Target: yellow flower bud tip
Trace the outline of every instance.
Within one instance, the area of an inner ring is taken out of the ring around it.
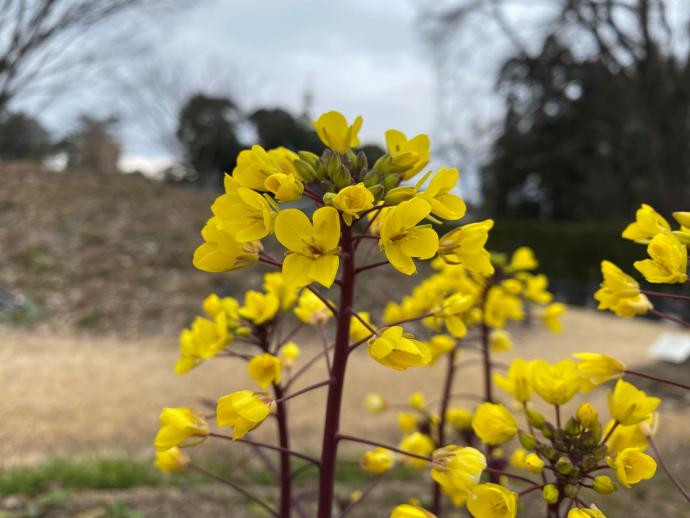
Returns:
[[[658,397],[648,397],[645,392],[638,389],[633,385],[619,378],[613,391],[609,393],[609,408],[612,418],[622,425],[631,425],[638,424],[651,417],[661,401]]]
[[[527,470],[533,473],[538,474],[542,472],[544,467],[544,461],[535,453],[529,453],[524,460],[525,466]]]
[[[603,475],[594,477],[593,487],[594,491],[600,494],[605,495],[611,494],[617,491],[617,487],[610,477]]]
[[[467,430],[471,428],[472,413],[467,408],[459,407],[451,407],[446,412],[446,421],[454,428],[459,431]]]
[[[330,111],[321,115],[313,124],[318,136],[322,143],[334,151],[344,153],[350,149],[359,145],[359,141],[358,134],[363,121],[361,116],[357,117],[351,126],[345,117],[340,113],[336,111]]]
[[[592,504],[589,508],[576,508],[570,509],[568,513],[567,518],[606,518],[606,516],[598,509],[596,505]]]
[[[472,421],[472,427],[475,433],[484,444],[495,445],[499,445],[505,443],[517,434],[518,429],[516,420],[504,405],[486,402],[479,405],[475,411]]]
[[[642,204],[640,209],[636,213],[636,220],[627,226],[622,235],[623,239],[628,239],[641,244],[647,244],[657,235],[670,232],[671,228],[667,221],[650,206],[646,204]]]
[[[412,258],[429,259],[435,255],[438,249],[438,237],[435,231],[428,226],[416,226],[431,213],[431,207],[428,202],[419,198],[414,198],[391,208],[381,226],[379,245],[383,250],[391,265],[403,274],[410,275],[416,273],[416,266]]]
[[[577,353],[573,355],[576,359],[580,360],[577,365],[577,369],[585,380],[594,386],[602,384],[607,381],[619,378],[624,374],[626,368],[624,364],[618,360],[605,354],[595,353]]]
[[[688,253],[687,248],[675,235],[668,233],[662,233],[653,237],[647,248],[650,259],[635,262],[634,266],[645,278],[648,282],[655,283],[685,283],[688,279],[687,271]]]
[[[279,349],[279,354],[286,366],[287,367],[291,367],[299,356],[301,351],[299,345],[292,341],[289,341]]]
[[[542,496],[543,500],[547,502],[552,504],[557,502],[559,497],[559,491],[555,485],[551,484],[547,484],[542,491]]]
[[[517,493],[511,491],[500,485],[491,483],[485,483],[476,486],[472,493],[472,497],[467,500],[467,507],[469,511],[474,518],[515,518],[517,511]]]
[[[584,403],[579,406],[576,414],[577,418],[582,425],[586,428],[590,428],[594,426],[598,423],[598,413],[594,407],[589,403]]]
[[[419,420],[416,414],[409,412],[399,412],[397,417],[397,421],[399,429],[405,434],[410,433],[416,430],[419,423]]]
[[[276,219],[275,226],[276,239],[289,250],[283,262],[282,272],[285,282],[288,286],[296,288],[303,287],[313,282],[317,282],[328,288],[333,284],[339,265],[340,218],[336,209],[332,207],[321,207],[313,213],[313,224],[304,213],[298,209],[287,209],[280,211]]]
[[[381,395],[374,393],[370,393],[365,396],[364,405],[367,411],[373,414],[378,414],[386,410],[387,406],[388,406],[386,401]]]
[[[358,502],[363,496],[363,492],[358,490],[357,490],[350,492],[350,502],[353,503]]]
[[[256,356],[249,361],[247,368],[249,376],[255,381],[260,388],[265,389],[270,385],[280,383],[281,375],[281,369],[282,361],[277,357],[269,353],[265,353]]]
[[[383,448],[377,448],[374,450],[366,452],[360,461],[360,466],[362,470],[370,474],[379,475],[384,473],[392,468],[395,462],[395,456],[390,450]]]
[[[190,461],[189,457],[177,447],[174,447],[169,449],[156,451],[155,466],[164,473],[178,472],[184,470]]]
[[[423,411],[426,406],[426,401],[424,395],[418,391],[409,396],[408,400],[408,404],[415,409]]]
[[[358,218],[360,213],[369,209],[373,208],[374,197],[370,190],[365,187],[363,183],[348,186],[340,190],[331,201],[332,206],[340,211],[344,220],[347,225],[351,225],[353,220]]]
[[[506,269],[510,272],[529,270],[533,270],[537,268],[539,264],[532,249],[528,247],[520,247],[514,251],[510,263]]]
[[[154,441],[155,448],[159,451],[169,450],[174,447],[184,447],[193,446],[204,441],[209,433],[208,425],[204,419],[189,408],[164,408],[160,416],[160,429]]]
[[[405,370],[411,367],[416,367],[427,365],[431,360],[431,352],[425,343],[406,337],[403,328],[399,326],[394,326],[389,328],[384,329],[378,337],[372,338],[369,343],[368,349],[371,357],[381,364],[396,370]]]
[[[265,394],[257,393],[247,390],[243,390],[221,397],[218,401],[216,416],[218,427],[234,427],[232,439],[239,439],[258,426],[267,418],[271,411],[273,400]]]
[[[627,448],[617,454],[615,458],[607,457],[607,462],[611,468],[615,471],[617,478],[621,484],[628,488],[641,481],[651,479],[655,475],[657,465],[653,458],[636,448]]]

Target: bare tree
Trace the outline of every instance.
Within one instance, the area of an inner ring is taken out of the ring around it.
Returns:
[[[90,38],[102,37],[106,27],[128,15],[139,14],[147,10],[179,6],[183,0],[0,0],[0,111],[4,110],[12,99],[38,91],[45,92],[59,84],[63,86],[65,81],[79,77],[85,69],[96,61],[88,43]]]

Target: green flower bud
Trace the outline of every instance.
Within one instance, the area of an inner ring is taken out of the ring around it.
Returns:
[[[316,168],[319,157],[315,154],[308,151],[298,151],[298,155],[300,159],[308,163],[312,168]]]
[[[558,457],[558,454],[554,448],[550,446],[546,445],[540,445],[536,448],[542,456],[551,461],[555,461]]]
[[[387,203],[391,204],[396,205],[404,201],[414,198],[416,191],[415,187],[400,186],[394,188],[386,193],[384,199]]]
[[[613,482],[611,478],[605,475],[601,475],[595,477],[593,485],[593,489],[598,493],[604,495],[612,494],[618,490],[617,485]]]
[[[544,425],[546,421],[544,416],[539,412],[533,409],[529,408],[527,410],[527,417],[530,424],[535,427],[541,429],[543,425]]]
[[[563,475],[567,475],[573,470],[574,466],[569,458],[565,456],[560,456],[555,464],[555,468],[557,472]]]
[[[380,201],[384,193],[384,189],[382,185],[381,184],[377,184],[375,185],[367,188],[372,193],[374,197],[374,201],[376,202]]]
[[[379,183],[379,175],[377,171],[375,170],[370,170],[365,174],[363,178],[363,182],[366,187],[371,187]]]
[[[338,169],[330,177],[334,183],[337,188],[341,189],[350,185],[352,179],[351,174],[346,167],[339,165]]]
[[[325,205],[330,206],[332,205],[332,202],[335,197],[336,199],[336,194],[332,192],[328,192],[324,194],[323,199]]]
[[[384,188],[388,191],[398,186],[401,180],[401,178],[399,174],[392,173],[385,176],[383,182]]]
[[[520,443],[525,449],[530,451],[535,449],[537,445],[537,441],[534,435],[530,433],[519,431],[518,438]]]
[[[554,437],[555,431],[556,431],[554,426],[550,423],[546,422],[544,422],[541,427],[542,433],[546,439],[551,439]]]
[[[582,467],[586,470],[590,470],[597,466],[597,461],[594,455],[590,454],[589,454],[582,456],[582,462],[581,460]]]
[[[573,498],[577,496],[578,492],[578,486],[575,484],[566,484],[564,487],[564,494],[568,497]]]
[[[386,174],[391,171],[392,163],[392,157],[387,154],[382,156],[374,163],[373,170]]]
[[[551,484],[547,484],[543,489],[542,496],[545,501],[550,504],[556,503],[558,500],[560,495],[558,490],[555,485]]]
[[[597,461],[600,461],[604,459],[608,454],[608,449],[606,445],[602,443],[602,445],[595,449],[593,453]]]
[[[578,409],[576,413],[578,419],[583,426],[587,428],[591,428],[594,424],[598,422],[598,413],[594,407],[589,403],[583,403]]]
[[[300,159],[296,159],[293,163],[301,179],[308,183],[314,181],[317,177],[317,173],[313,166],[312,166],[307,162]]]
[[[566,423],[564,429],[566,433],[572,436],[577,436],[580,432],[580,422],[576,418],[570,417]]]
[[[363,151],[359,151],[356,156],[356,159],[355,166],[358,172],[360,172],[367,169],[368,167],[368,160],[366,155]]]

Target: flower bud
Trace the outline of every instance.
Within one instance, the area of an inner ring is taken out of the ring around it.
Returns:
[[[582,462],[581,460],[582,467],[586,470],[590,470],[596,467],[597,462],[595,456],[591,454],[587,454],[582,457]]]
[[[298,155],[300,159],[308,163],[312,168],[316,169],[319,159],[318,155],[308,151],[298,151]]]
[[[521,444],[525,449],[530,450],[534,450],[537,445],[537,441],[534,435],[530,433],[520,431],[518,434],[518,438]]]
[[[597,448],[593,453],[598,461],[602,460],[606,457],[608,453],[608,449],[606,445],[604,444],[603,444]]]
[[[543,434],[545,438],[549,439],[553,439],[554,437],[555,431],[556,431],[554,426],[550,423],[546,422],[544,422],[541,429]]]
[[[544,425],[546,421],[544,416],[539,412],[531,408],[527,408],[527,417],[530,424],[535,427],[541,429],[543,425]]]
[[[383,199],[388,203],[393,204],[398,204],[404,201],[414,198],[416,191],[415,187],[403,186],[398,186],[388,191]]]
[[[293,163],[301,179],[308,183],[314,181],[317,177],[317,173],[313,166],[312,166],[307,162],[300,159],[296,159]]]
[[[542,456],[551,461],[555,461],[558,457],[557,453],[553,447],[546,445],[539,445],[537,450]]]
[[[331,180],[334,182],[335,186],[341,189],[345,188],[351,184],[352,178],[351,174],[345,166],[341,164],[336,171],[333,172],[330,176]]]
[[[598,413],[594,407],[589,403],[583,403],[578,409],[576,414],[579,421],[585,428],[591,428],[594,424],[598,422]]]
[[[555,465],[556,471],[562,475],[566,475],[570,473],[574,467],[570,459],[566,456],[562,456],[558,458],[558,459]]]
[[[610,477],[603,475],[594,477],[593,490],[600,494],[605,495],[611,494],[617,491],[618,487],[612,480]]]
[[[384,177],[383,184],[385,189],[390,190],[398,186],[401,180],[400,174],[390,173]]]
[[[386,174],[391,171],[392,163],[392,157],[388,154],[382,156],[374,163],[373,170]]]
[[[363,151],[359,151],[356,156],[355,165],[356,171],[360,172],[368,168],[368,160],[366,155]]]
[[[377,184],[367,188],[371,192],[374,197],[374,202],[379,202],[382,197],[384,193],[384,189],[382,185],[381,184]]]
[[[580,422],[574,417],[569,418],[564,427],[565,432],[569,435],[573,436],[577,436],[580,432]]]
[[[371,187],[379,183],[379,175],[376,170],[370,170],[364,175],[362,179],[365,186],[367,187]]]
[[[370,393],[365,396],[364,405],[367,411],[373,414],[378,414],[386,410],[387,406],[387,402],[381,395],[374,393]]]
[[[526,469],[535,474],[540,474],[543,470],[545,462],[538,456],[534,453],[530,453],[525,457],[524,461]]]
[[[559,496],[559,491],[554,484],[547,484],[543,489],[542,494],[543,500],[550,504],[557,503]]]
[[[578,493],[578,486],[575,484],[566,484],[563,489],[564,493],[567,497],[572,498],[576,497]]]

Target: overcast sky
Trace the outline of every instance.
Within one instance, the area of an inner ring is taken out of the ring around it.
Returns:
[[[303,110],[305,93],[312,94],[312,116],[333,109],[341,111],[349,118],[362,114],[365,121],[361,134],[362,140],[382,143],[384,130],[394,127],[411,134],[431,131],[433,118],[433,77],[415,21],[414,3],[407,0],[350,0],[346,2],[331,2],[316,0],[255,0],[251,1],[207,0],[147,28],[146,39],[154,42],[152,50],[157,60],[180,64],[192,74],[199,67],[210,69],[196,73],[208,75],[211,67],[221,69],[220,75],[230,77],[233,92],[226,92],[238,100],[243,108],[280,107],[299,113]],[[86,85],[54,105],[42,108],[41,116],[52,129],[61,132],[81,113],[110,114],[117,105],[109,100],[104,103],[102,86]],[[126,117],[119,126],[127,163],[164,158],[169,153],[134,131]],[[123,74],[140,65],[135,56],[131,61],[118,63],[112,75]]]

